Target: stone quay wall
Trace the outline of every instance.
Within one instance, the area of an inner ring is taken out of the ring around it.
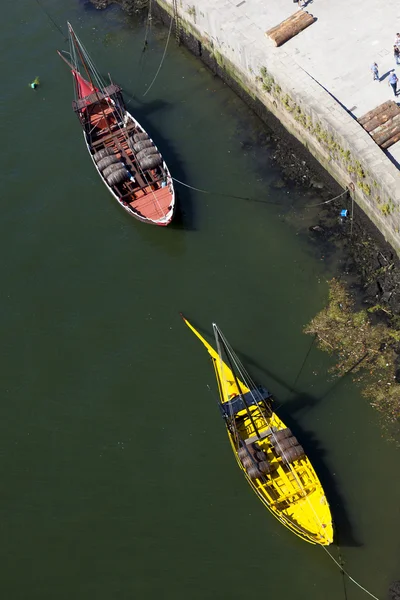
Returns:
[[[353,198],[400,256],[400,171],[344,107],[306,71],[298,66],[294,67],[292,58],[281,48],[282,52],[270,52],[267,38],[265,38],[265,51],[261,50],[252,37],[252,32],[240,28],[238,19],[227,20],[226,3],[215,0],[211,4],[205,0],[156,0],[162,17],[167,25],[178,14],[178,32],[180,39],[216,73],[225,81],[263,118],[267,110],[274,114],[290,133],[296,137],[343,188],[349,188]]]

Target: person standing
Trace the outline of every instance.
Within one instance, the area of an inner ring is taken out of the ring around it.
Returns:
[[[389,85],[391,85],[394,93],[395,98],[397,95],[397,86],[398,78],[395,72],[393,71],[389,77],[388,82]]]
[[[378,80],[379,82],[379,77],[378,66],[376,62],[374,62],[371,67],[371,70],[373,74],[373,80]]]
[[[396,33],[396,36],[394,44],[400,47],[400,33]]]
[[[400,46],[394,45],[394,55],[395,61],[397,65],[400,65]]]

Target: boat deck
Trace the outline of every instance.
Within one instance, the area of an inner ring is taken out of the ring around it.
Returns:
[[[171,200],[171,193],[168,187],[160,188],[152,190],[152,186],[148,186],[136,194],[136,198],[131,202],[129,203],[133,210],[153,220],[159,220],[167,213],[170,208]],[[142,196],[137,195],[141,192]]]
[[[119,123],[113,107],[108,104],[104,106],[98,106],[90,116],[91,139],[90,144],[94,152],[104,148],[110,148],[117,157],[125,164],[135,181],[128,180],[116,185],[109,186],[122,202],[132,210],[139,218],[157,222],[164,220],[171,210],[174,197],[169,185],[165,185],[167,177],[164,168],[158,167],[153,169],[143,170],[138,161],[128,142],[128,137],[133,135],[138,130],[133,120],[129,120],[124,126]]]

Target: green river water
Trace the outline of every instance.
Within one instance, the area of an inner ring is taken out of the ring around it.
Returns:
[[[72,78],[54,50],[67,45],[35,1],[7,2],[3,6],[2,51],[2,122],[1,317],[2,339],[0,592],[6,600],[107,600],[124,599],[208,600],[256,598],[293,600],[356,600],[368,597],[349,581],[344,589],[340,572],[323,550],[303,542],[279,524],[253,494],[235,464],[215,402],[214,372],[205,350],[178,317],[181,310],[208,336],[215,320],[257,380],[274,392],[281,416],[293,429],[312,458],[331,504],[342,555],[349,572],[382,600],[391,581],[400,578],[399,506],[400,484],[397,448],[383,438],[377,417],[349,377],[337,383],[327,374],[333,360],[313,347],[299,376],[311,339],[302,333],[302,328],[327,300],[327,279],[338,272],[338,257],[325,258],[309,239],[306,204],[319,202],[318,193],[281,185],[279,169],[272,160],[273,145],[256,143],[264,126],[225,85],[171,38],[167,58],[151,91],[143,96],[160,63],[168,31],[152,26],[148,50],[140,61],[145,27],[116,9],[98,13],[81,3],[50,1],[44,4],[54,20],[64,28],[68,18],[99,68],[135,97],[129,108],[159,144],[174,176],[196,187],[257,198],[263,202],[251,202],[179,188],[180,210],[175,223],[166,229],[143,225],[125,214],[100,181],[87,154],[77,118],[71,110]],[[28,85],[38,74],[42,85],[34,92]]]

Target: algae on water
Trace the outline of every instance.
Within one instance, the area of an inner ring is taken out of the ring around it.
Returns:
[[[334,354],[338,359],[332,370],[335,375],[342,376],[350,372],[356,375],[357,381],[362,382],[362,393],[383,416],[386,424],[393,434],[400,424],[400,386],[396,376],[400,334],[400,320],[383,306],[378,305],[369,309],[355,310],[355,302],[343,284],[335,278],[329,282],[329,301],[327,306],[315,316],[304,329],[305,333],[315,335],[320,348]],[[386,320],[373,318],[373,313],[383,313]]]

